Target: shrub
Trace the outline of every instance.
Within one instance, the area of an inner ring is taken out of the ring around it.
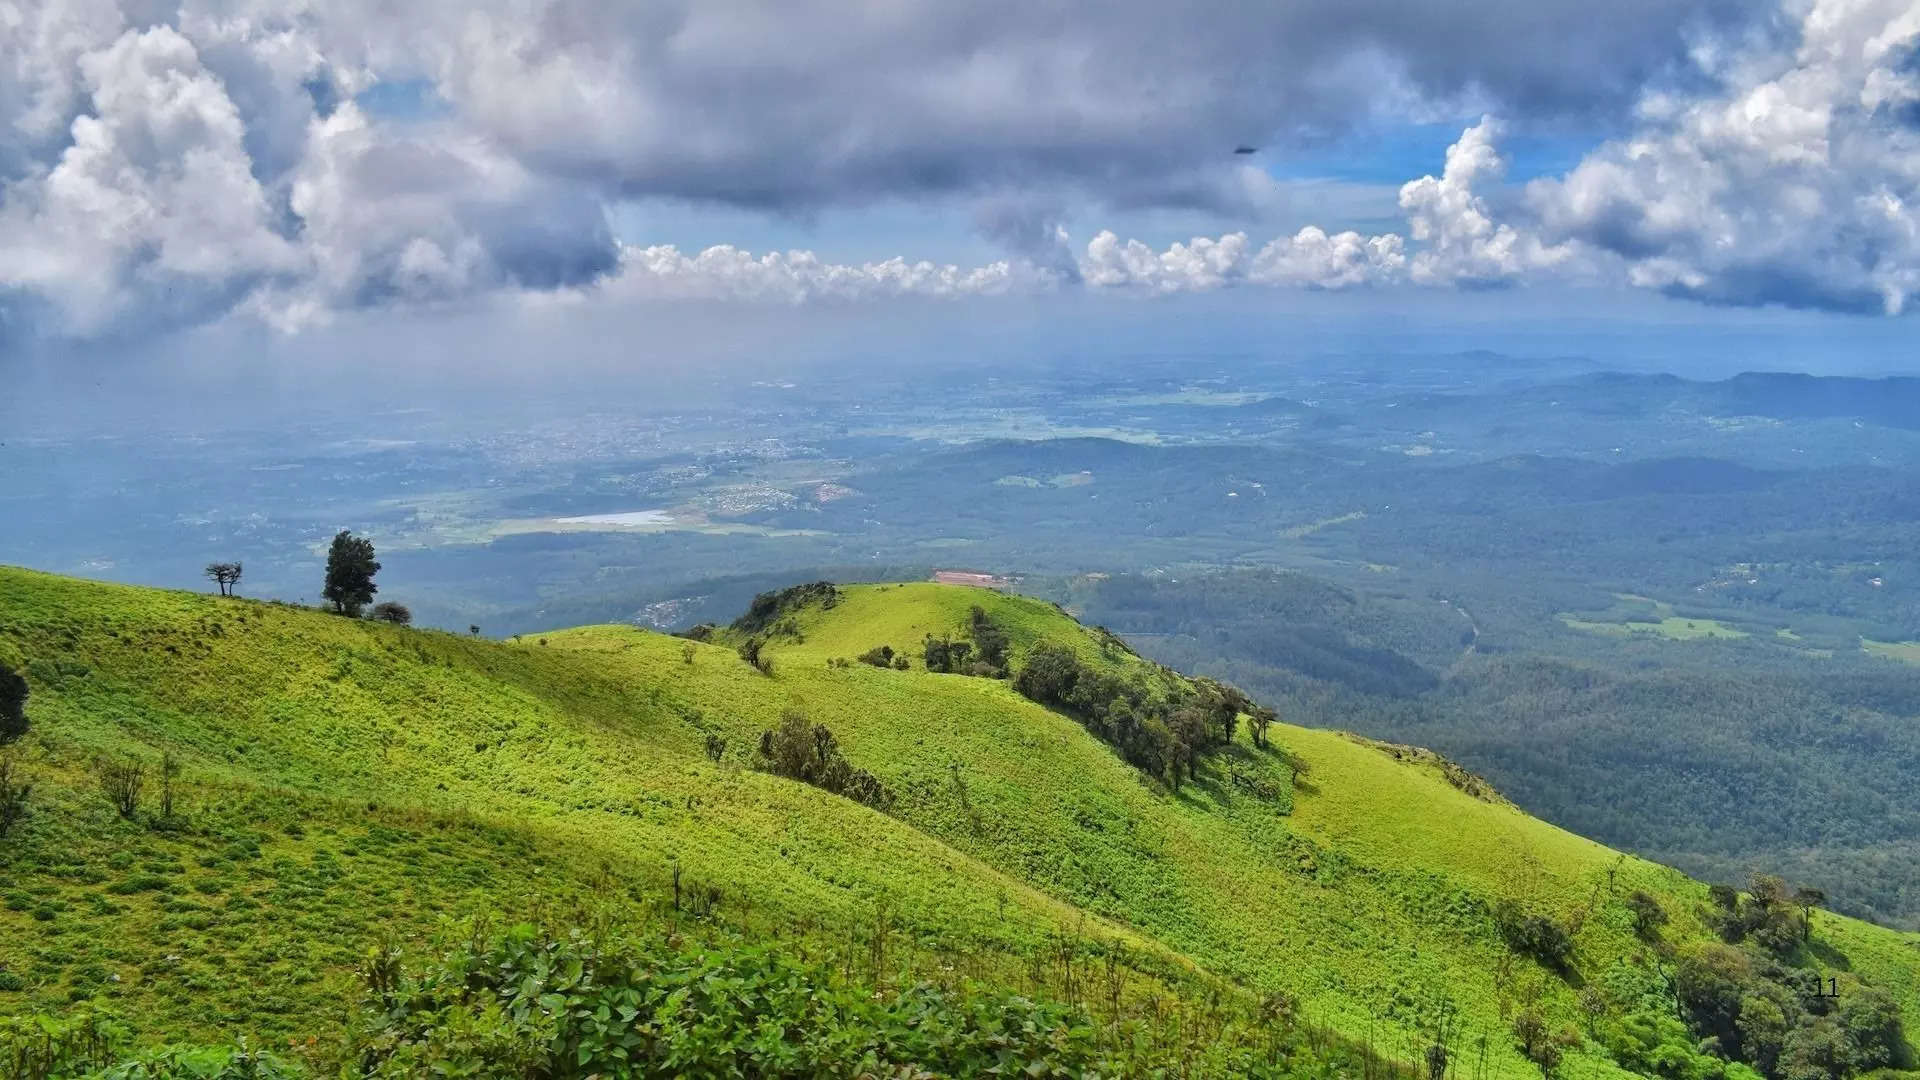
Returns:
[[[1657,936],[1659,928],[1669,922],[1669,916],[1656,898],[1643,890],[1637,890],[1629,896],[1626,903],[1633,920],[1634,932],[1643,939],[1650,939]]]
[[[905,654],[896,654],[893,660],[893,669],[899,671],[906,671],[910,669],[910,662]]]
[[[369,617],[396,625],[407,626],[411,624],[412,616],[410,609],[403,604],[389,601],[376,604],[369,610]],[[477,627],[472,629],[477,633]]]
[[[923,661],[927,671],[935,673],[952,673],[964,671],[972,648],[971,644],[965,641],[955,641],[947,637],[935,638],[930,634],[925,637],[923,644]]]
[[[741,659],[764,675],[771,676],[773,668],[771,657],[764,655],[765,640],[757,636],[747,638],[736,650]]]
[[[728,741],[724,737],[710,733],[705,736],[705,753],[711,761],[718,763],[724,755]]]
[[[490,945],[465,947],[418,976],[394,970],[390,982],[369,994],[367,1030],[357,1075],[398,1078],[423,1075],[546,1078],[751,1076],[769,1078],[836,1076],[1119,1075],[1099,1055],[1096,1028],[1077,1010],[1003,993],[962,997],[922,984],[885,996],[825,965],[804,965],[769,947],[737,945],[684,953],[664,944],[597,946],[579,934],[558,942],[522,925]]]
[[[763,733],[760,743],[760,757],[767,771],[812,785],[883,811],[890,808],[894,797],[879,780],[864,770],[852,766],[841,752],[835,738],[826,726],[812,723],[798,709],[784,712],[780,726]]]
[[[1545,1020],[1537,1009],[1529,1007],[1519,1012],[1513,1020],[1512,1029],[1517,1048],[1523,1055],[1550,1075],[1558,1065],[1561,1057],[1560,1049],[1550,1034]]]
[[[1008,663],[1009,639],[1004,629],[992,621],[982,607],[976,605],[971,608],[969,628],[974,650],[979,662],[994,670],[997,677],[1004,676]]]
[[[1508,947],[1515,952],[1532,958],[1552,970],[1564,974],[1571,970],[1573,943],[1567,931],[1555,921],[1544,916],[1524,913],[1519,905],[1510,900],[1501,900],[1494,908],[1494,919],[1501,935]]]
[[[29,723],[25,709],[30,692],[28,684],[23,676],[4,664],[0,664],[0,746],[19,740],[28,731]]]
[[[95,766],[102,791],[122,818],[132,818],[137,811],[144,778],[144,763],[132,758],[121,761],[102,758]]]
[[[1025,697],[1074,717],[1095,736],[1115,747],[1126,761],[1178,787],[1184,777],[1190,777],[1200,756],[1231,742],[1240,713],[1257,708],[1241,690],[1206,677],[1172,681],[1167,691],[1154,692],[1139,673],[1125,677],[1084,664],[1070,647],[1045,640],[1037,644],[1014,679],[1014,688]]]
[[[0,838],[4,838],[15,824],[26,816],[32,786],[18,769],[12,752],[0,752]]]
[[[880,668],[891,668],[895,654],[890,645],[882,644],[859,655],[857,659],[862,662]]]
[[[252,1051],[243,1046],[203,1048],[174,1047],[148,1053],[94,1074],[97,1080],[299,1080],[310,1075],[306,1070],[261,1051]]]

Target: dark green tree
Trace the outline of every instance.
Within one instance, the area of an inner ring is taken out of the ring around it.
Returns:
[[[24,677],[4,664],[0,664],[0,746],[16,741],[25,734],[29,726],[25,708],[29,695],[29,687]]]
[[[1659,928],[1669,922],[1669,916],[1657,899],[1645,890],[1637,890],[1629,896],[1626,904],[1632,916],[1635,932],[1640,938],[1649,940],[1658,935]]]
[[[373,545],[369,539],[354,536],[350,530],[341,530],[333,539],[329,553],[322,595],[339,614],[358,617],[362,608],[371,602],[378,589],[373,580],[382,565],[375,559]]]

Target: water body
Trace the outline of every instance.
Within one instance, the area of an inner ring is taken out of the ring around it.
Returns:
[[[557,523],[566,524],[607,525],[630,527],[670,525],[674,521],[667,511],[657,509],[628,512],[556,518]]]

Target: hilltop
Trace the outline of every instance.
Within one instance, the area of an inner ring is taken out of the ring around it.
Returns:
[[[509,925],[660,941],[667,951],[771,946],[892,1001],[915,982],[944,986],[957,1000],[1014,993],[1061,1018],[1054,1053],[1082,1038],[1125,1067],[1339,1075],[1368,1055],[1424,1063],[1444,1045],[1453,1076],[1540,1076],[1527,1056],[1560,1058],[1557,1075],[1604,1077],[1665,1068],[1669,1075],[1741,1075],[1695,1051],[1700,1033],[1677,1032],[1671,979],[1691,988],[1703,962],[1751,995],[1833,978],[1840,1004],[1770,1003],[1858,1020],[1852,1002],[1887,1000],[1892,1020],[1920,1032],[1920,938],[1820,912],[1806,941],[1751,942],[1788,925],[1765,897],[1715,895],[1671,869],[1631,858],[1521,814],[1476,778],[1434,754],[1277,722],[1258,741],[1245,710],[1204,746],[1182,728],[1244,703],[1206,682],[1160,668],[1051,605],[1014,595],[937,584],[825,586],[766,596],[740,622],[691,641],[625,626],[593,626],[502,642],[365,622],[264,602],[91,583],[0,568],[0,663],[26,673],[32,731],[14,754],[35,782],[29,816],[0,841],[0,1015],[113,1013],[133,1029],[129,1046],[246,1039],[325,1069],[365,1038],[382,956],[418,969],[440,950]],[[872,779],[871,805],[765,771],[765,734],[792,722],[826,725],[846,765]],[[1097,719],[1064,693],[1050,709],[1022,693],[1041,657],[1131,697]],[[1003,636],[1007,677],[927,672],[928,637]],[[123,817],[101,792],[100,765],[138,761],[145,767],[144,802]],[[1141,768],[1127,747],[1195,745],[1191,772]],[[159,808],[163,759],[177,763],[172,813]],[[906,668],[861,660],[882,645]]]

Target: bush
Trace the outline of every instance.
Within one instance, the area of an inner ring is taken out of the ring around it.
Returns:
[[[883,996],[824,965],[804,965],[766,946],[734,946],[682,953],[662,944],[598,947],[579,935],[556,942],[522,925],[487,947],[462,949],[417,977],[382,966],[382,982],[371,992],[361,1075],[398,1078],[424,1075],[544,1078],[623,1077],[732,1077],[1061,1075],[1119,1074],[1101,1065],[1095,1028],[1076,1010],[1002,994],[961,997],[924,985]]]
[[[396,625],[407,626],[411,624],[412,616],[410,609],[400,603],[388,601],[376,604],[369,610],[369,617]],[[473,629],[477,632],[477,627]]]
[[[1530,957],[1550,969],[1563,974],[1570,972],[1573,944],[1568,932],[1555,921],[1544,916],[1524,913],[1512,900],[1502,900],[1494,907],[1494,919],[1504,942],[1514,952]]]
[[[760,757],[766,770],[785,777],[801,781],[883,811],[890,808],[894,797],[877,778],[847,762],[830,730],[823,725],[810,723],[804,714],[796,710],[787,710],[779,726],[763,733],[760,744]]]
[[[1643,939],[1651,939],[1657,936],[1659,929],[1669,921],[1669,916],[1656,898],[1642,890],[1637,890],[1629,896],[1626,903],[1633,920],[1634,932]]]
[[[894,650],[888,645],[883,644],[859,655],[857,659],[862,662],[880,668],[891,668],[894,657]]]
[[[964,671],[973,646],[965,641],[957,641],[944,637],[936,639],[930,634],[925,637],[923,644],[923,660],[927,671],[934,673],[955,673]]]
[[[993,677],[1004,677],[1008,664],[1009,639],[1004,629],[990,619],[982,607],[975,605],[970,610],[970,632],[977,661],[994,671]]]
[[[132,818],[137,811],[144,778],[144,764],[138,760],[130,758],[123,761],[102,758],[95,766],[102,791],[122,818]]]
[[[262,1051],[250,1051],[244,1047],[190,1048],[175,1047],[153,1052],[114,1066],[95,1074],[96,1080],[301,1080],[310,1075],[305,1070]]]
[[[25,817],[32,787],[18,768],[11,752],[0,752],[0,838],[4,838],[15,824]]]
[[[747,639],[739,646],[737,652],[741,659],[764,675],[771,676],[773,668],[771,657],[764,655],[765,639],[755,636]]]
[[[23,676],[4,664],[0,664],[0,745],[11,743],[24,736],[30,726],[25,709],[30,692],[28,684]]]

